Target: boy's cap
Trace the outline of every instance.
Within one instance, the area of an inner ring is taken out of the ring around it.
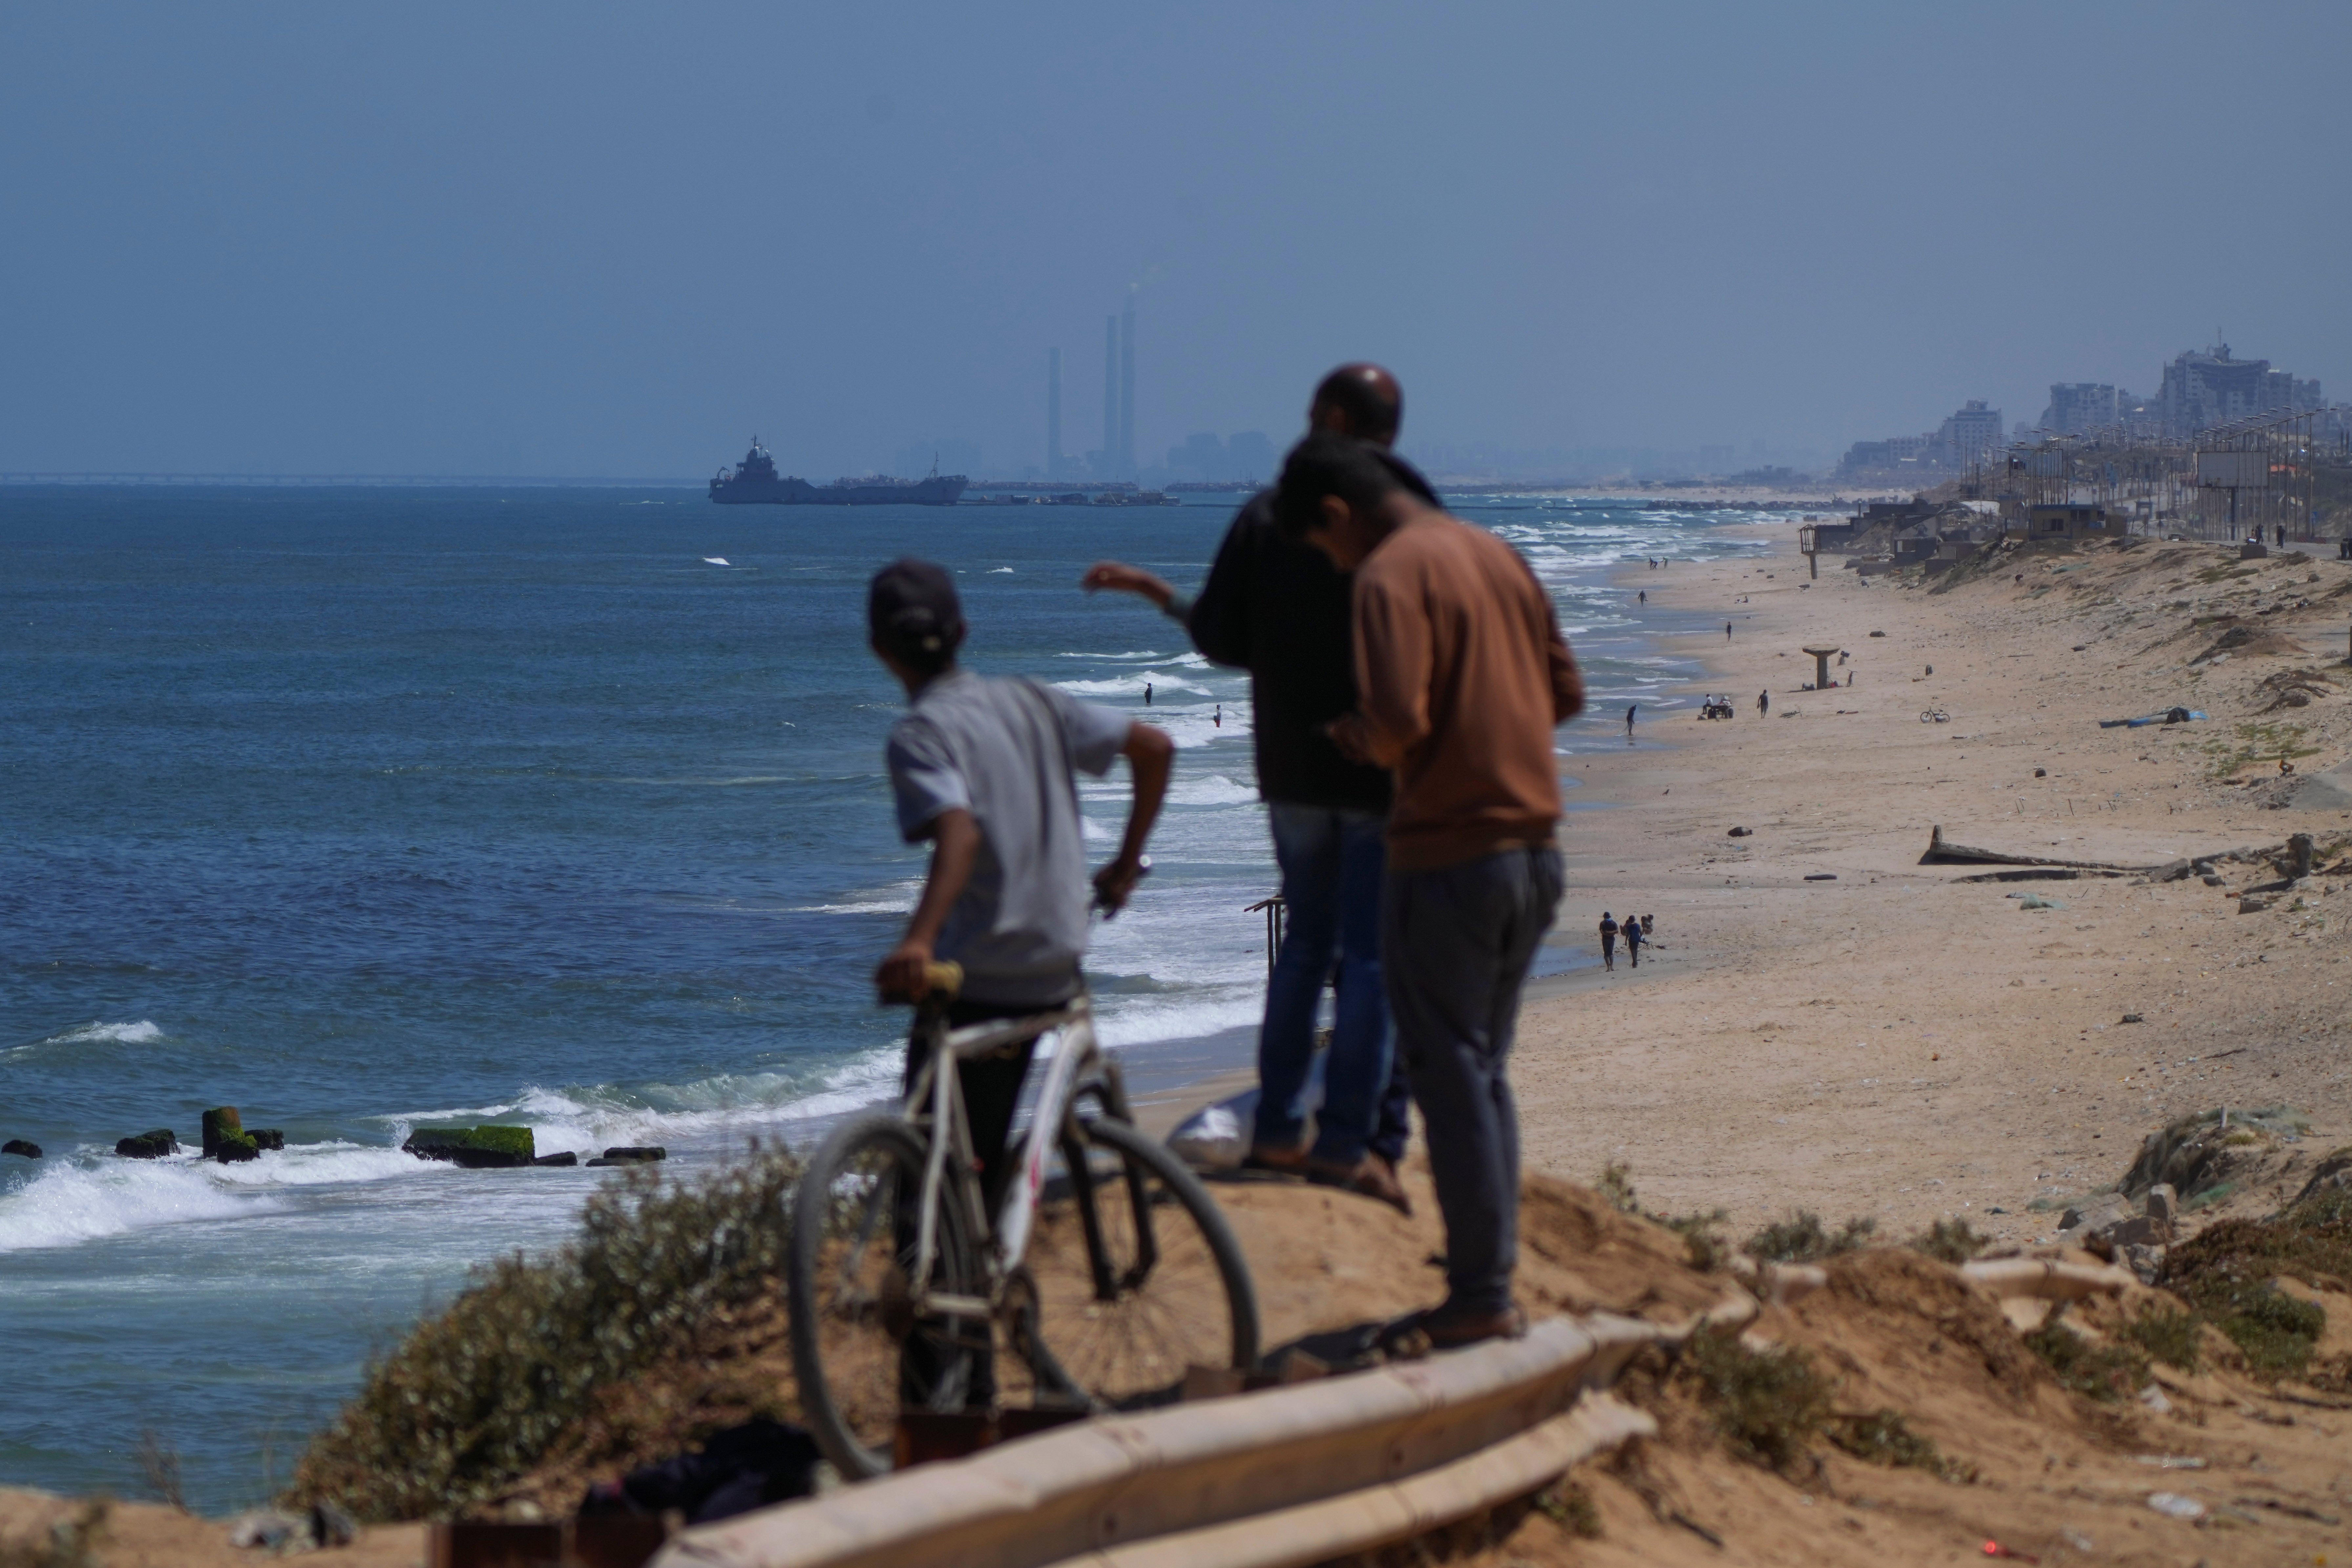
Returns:
[[[869,584],[869,630],[877,641],[893,651],[914,655],[936,655],[947,647],[964,625],[958,595],[950,573],[935,563],[908,556],[893,562],[877,572]]]

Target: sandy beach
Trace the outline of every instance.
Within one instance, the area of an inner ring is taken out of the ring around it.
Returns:
[[[1571,763],[1583,789],[1565,835],[1570,878],[1560,929],[1589,942],[1603,909],[1656,916],[1656,946],[1639,969],[1563,976],[1528,1002],[1516,1068],[1529,1169],[1583,1182],[1622,1162],[1646,1202],[1667,1211],[1727,1207],[1735,1234],[1801,1206],[1900,1236],[1951,1215],[2007,1243],[2048,1237],[2056,1215],[2029,1207],[2118,1180],[2147,1131],[2188,1110],[2285,1104],[2312,1120],[2311,1144],[2331,1148],[2352,1121],[2337,985],[2349,984],[2329,876],[2262,913],[2239,913],[2239,889],[2276,876],[2265,867],[2222,865],[2224,886],[2125,878],[2006,883],[1962,880],[1990,868],[1918,864],[1938,824],[1954,841],[2039,857],[2143,866],[2315,834],[2323,851],[2352,831],[2352,800],[2311,778],[2345,757],[2344,618],[2352,565],[2291,555],[2240,563],[2234,546],[2152,542],[2003,552],[1995,567],[1944,587],[1864,581],[1830,556],[1811,582],[1790,528],[1760,565],[1631,567],[1621,581],[1661,609],[1720,612],[1732,636],[1677,639],[1734,700],[1734,721],[1661,720],[1622,754]],[[1807,645],[1840,647],[1854,684],[1816,692]],[[2146,715],[2179,703],[2211,718],[2168,727],[2100,729],[2098,720]],[[2241,623],[2257,635],[2224,659],[2190,664]],[[2305,706],[2274,706],[2284,676],[2312,672]]]

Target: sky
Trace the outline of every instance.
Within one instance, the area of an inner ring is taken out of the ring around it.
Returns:
[[[1970,396],[2033,420],[2055,379],[2154,389],[2162,361],[2215,337],[2352,399],[2350,5],[129,5],[0,0],[0,470],[702,477],[762,436],[786,469],[821,478],[882,466],[909,443],[971,441],[993,469],[1043,461],[1046,351],[1064,350],[1066,447],[1099,443],[1103,317],[1136,303],[1138,452],[1148,459],[1197,431],[1296,434],[1312,382],[1343,359],[1386,362],[1408,389],[1406,444],[1543,453],[1619,447],[1812,452],[1928,427]]]

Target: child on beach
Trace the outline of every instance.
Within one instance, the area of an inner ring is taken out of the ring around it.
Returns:
[[[1165,732],[1028,679],[982,678],[958,668],[954,657],[967,632],[950,575],[930,562],[902,558],[879,571],[869,584],[869,646],[908,691],[908,710],[891,731],[886,750],[899,829],[906,841],[933,844],[927,881],[903,936],[873,977],[887,1000],[916,1000],[926,990],[926,964],[951,960],[964,968],[963,988],[947,1012],[950,1027],[1048,1011],[1078,996],[1088,914],[1085,855],[1074,773],[1105,774],[1116,756],[1129,759],[1135,793],[1119,853],[1093,877],[1094,900],[1111,916],[1123,907],[1148,867],[1142,850],[1166,794],[1174,747]],[[1002,1175],[1005,1142],[1034,1047],[1027,1044],[959,1068],[976,1154],[992,1205]],[[923,1046],[910,1042],[905,1079],[909,1085],[924,1065]]]

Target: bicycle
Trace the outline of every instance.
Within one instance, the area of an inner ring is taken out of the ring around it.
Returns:
[[[1253,1371],[1258,1359],[1259,1327],[1253,1283],[1232,1230],[1199,1181],[1176,1156],[1134,1127],[1118,1066],[1099,1050],[1087,997],[1045,1014],[947,1029],[945,1008],[962,981],[959,966],[934,963],[915,1029],[931,1048],[899,1111],[868,1111],[836,1130],[805,1167],[795,1197],[788,1276],[791,1344],[803,1415],[824,1456],[850,1480],[888,1471],[900,1410],[955,1411],[1025,1395],[1036,1408],[1087,1414],[1172,1399],[1193,1365]],[[958,1075],[948,1065],[1054,1035],[1027,1132],[1007,1145],[1004,1193],[992,1226],[984,1203]],[[1057,1153],[1065,1169],[1049,1191],[1048,1166]]]
[[[1920,721],[1923,724],[1929,723],[1943,723],[1950,721],[1950,716],[1948,711],[1939,708],[1930,708],[1920,712]]]

